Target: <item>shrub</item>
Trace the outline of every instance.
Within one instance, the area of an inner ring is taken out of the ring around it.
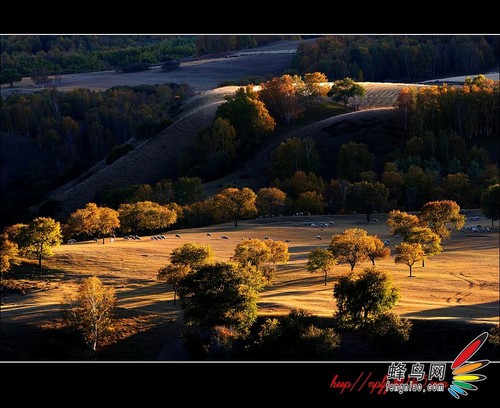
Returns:
[[[111,164],[131,151],[135,149],[134,148],[133,146],[128,144],[124,144],[122,145],[118,145],[114,147],[113,148],[109,153],[106,158],[106,164],[109,165]]]
[[[368,328],[369,330],[370,337],[375,338],[377,340],[382,340],[384,344],[388,343],[397,344],[407,342],[409,339],[413,324],[409,319],[401,318],[395,313],[388,312],[377,316]]]

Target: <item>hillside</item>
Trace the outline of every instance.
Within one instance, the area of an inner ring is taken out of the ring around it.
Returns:
[[[81,177],[50,193],[46,199],[55,199],[62,202],[62,217],[93,200],[96,193],[103,189],[128,186],[134,184],[155,183],[161,179],[178,176],[177,163],[180,156],[191,151],[194,140],[199,130],[209,125],[219,104],[223,102],[225,96],[235,91],[237,86],[220,88],[200,93],[184,103],[176,121],[154,138],[136,146],[135,150],[108,166],[102,162],[98,164]],[[366,98],[361,102],[359,111],[333,117],[308,125],[300,127],[273,139],[236,171],[221,179],[206,184],[207,193],[214,194],[222,186],[229,183],[256,188],[268,183],[270,179],[269,173],[271,153],[281,142],[292,137],[314,137],[323,157],[322,175],[328,178],[334,175],[338,150],[341,144],[354,140],[365,143],[376,152],[380,140],[390,141],[391,148],[402,141],[400,133],[395,129],[392,112],[399,90],[406,84],[363,83],[367,90]]]
[[[96,192],[107,188],[122,187],[134,184],[149,183],[154,183],[163,178],[173,177],[177,176],[177,161],[180,155],[190,151],[193,141],[199,130],[209,125],[219,104],[224,100],[224,96],[235,91],[236,87],[224,87],[196,97],[190,102],[188,101],[178,120],[155,137],[145,142],[125,156],[119,159],[110,165],[104,167],[102,162],[94,167],[94,173],[88,171],[89,177],[76,184],[71,182],[48,195],[47,199],[56,199],[62,203],[62,215],[66,216],[77,208],[82,207],[88,202],[93,200]]]

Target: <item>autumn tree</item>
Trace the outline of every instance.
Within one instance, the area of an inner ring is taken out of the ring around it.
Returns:
[[[183,264],[175,264],[171,263],[164,267],[159,269],[157,276],[157,280],[163,281],[172,286],[172,288],[174,295],[174,305],[176,305],[178,290],[180,282],[193,270],[187,265]]]
[[[250,189],[245,187],[241,189],[233,188],[227,188],[214,197],[214,203],[219,212],[228,216],[234,221],[234,227],[237,227],[240,219],[254,215],[257,211],[255,204],[256,200],[256,194]]]
[[[384,211],[388,203],[389,190],[387,188],[384,184],[378,182],[374,183],[370,183],[363,181],[350,185],[347,190],[346,205],[347,207],[360,212],[364,212],[366,214],[367,222],[370,222],[371,214],[375,211]]]
[[[163,206],[157,203],[149,201],[143,201],[130,204],[125,203],[120,205],[118,211],[123,231],[130,231],[136,234],[141,230],[145,230],[152,231],[157,229],[164,230],[177,221],[177,212],[167,206]]]
[[[332,240],[329,246],[329,249],[332,253],[334,257],[344,260],[350,265],[352,271],[356,265],[363,261],[368,257],[368,253],[371,240],[366,231],[362,229],[352,228],[354,229],[347,229],[341,234],[332,235]]]
[[[261,89],[259,96],[271,113],[272,117],[284,123],[289,123],[293,120],[300,117],[304,110],[303,101],[301,97],[300,90],[304,88],[304,84],[300,76],[284,75],[280,77],[275,77],[271,80],[261,84]]]
[[[323,73],[319,72],[314,72],[310,73],[306,73],[303,78],[304,86],[303,92],[308,99],[317,98],[327,95],[331,88],[328,84],[328,80],[327,76]]]
[[[414,227],[409,230],[409,232],[405,238],[405,242],[413,244],[420,244],[424,252],[424,257],[422,257],[422,267],[425,267],[425,261],[426,257],[431,257],[442,252],[441,242],[441,238],[428,227]]]
[[[350,78],[345,78],[340,80],[334,81],[332,86],[328,94],[330,96],[337,102],[342,101],[346,107],[349,100],[354,97],[364,97],[366,93],[366,89],[354,81]]]
[[[370,240],[367,253],[368,258],[371,260],[373,266],[375,266],[375,259],[384,259],[389,257],[390,253],[390,248],[387,246],[376,236],[369,236]]]
[[[184,278],[180,283],[179,292],[184,312],[184,319],[188,325],[197,325],[205,329],[210,329],[216,326],[225,326],[233,328],[243,335],[247,334],[250,327],[255,321],[257,317],[257,306],[258,294],[262,289],[262,281],[260,276],[245,268],[240,268],[236,264],[225,262],[218,262],[214,264],[205,264]]]
[[[275,150],[272,156],[273,170],[273,174],[281,178],[285,178],[293,176],[298,171],[317,173],[320,168],[320,155],[314,140],[310,138],[302,138],[294,137],[282,142]]]
[[[285,206],[286,193],[275,187],[271,187],[269,188],[262,188],[258,191],[256,199],[256,206],[260,214],[264,214],[274,216],[280,215],[282,211]]]
[[[97,234],[102,237],[103,245],[105,242],[105,237],[108,236],[120,227],[119,213],[115,210],[107,207],[99,207],[94,203],[88,203],[83,209],[79,209],[70,215],[68,222],[70,231],[77,234],[82,233],[91,236]]]
[[[405,264],[409,267],[410,273],[409,277],[412,277],[412,268],[414,264],[418,261],[424,259],[425,253],[420,243],[412,243],[402,242],[400,245],[396,246],[396,250],[395,263],[400,264],[400,263]]]
[[[259,98],[258,94],[254,91],[252,85],[245,88],[239,88],[234,95],[226,97],[226,103],[221,104],[218,108],[216,116],[228,120],[235,129],[239,143],[242,143],[250,145],[259,143],[262,138],[272,133],[275,127],[275,120],[271,116],[266,106]]]
[[[190,267],[191,269],[195,269],[205,264],[210,263],[213,259],[214,254],[212,249],[209,245],[199,244],[190,242],[184,244],[181,246],[172,250],[170,254],[170,262],[174,265],[180,265]]]
[[[4,232],[5,233],[0,234],[0,275],[10,271],[11,266],[19,263],[18,258],[18,246],[13,242],[9,240],[8,234]]]
[[[38,217],[33,220],[20,231],[19,238],[19,247],[21,255],[34,256],[38,261],[38,268],[42,269],[42,261],[43,257],[48,257],[53,255],[52,248],[60,245],[62,238],[60,223],[48,217]]]
[[[361,173],[368,171],[373,169],[374,157],[370,152],[367,145],[352,141],[348,143],[341,145],[338,157],[338,172],[341,178],[348,180],[352,182],[359,181]]]
[[[256,272],[261,272],[264,276],[264,266],[269,260],[271,254],[271,250],[265,243],[265,242],[259,239],[248,239],[241,242],[236,245],[233,257],[231,259],[241,267],[250,266],[254,268]]]
[[[65,312],[65,316],[68,323],[79,331],[84,337],[86,341],[91,347],[93,351],[96,351],[97,345],[113,328],[113,322],[114,310],[116,303],[115,289],[105,286],[99,278],[94,276],[89,278],[84,279],[79,288],[78,293],[75,299],[68,298]]]
[[[418,216],[397,210],[393,210],[389,212],[387,220],[387,224],[391,231],[395,235],[400,235],[403,240],[405,240],[409,234],[412,229],[420,225],[420,221]]]
[[[270,251],[268,259],[268,264],[264,274],[268,281],[271,280],[276,270],[278,264],[286,264],[289,259],[289,255],[288,246],[285,242],[276,240],[265,240],[264,243],[268,247]]]
[[[327,283],[328,272],[336,265],[337,261],[331,252],[325,249],[321,248],[315,248],[308,254],[307,269],[310,272],[315,272],[319,270],[323,271],[324,277],[324,284],[326,287]]]
[[[481,197],[481,210],[485,217],[490,218],[492,222],[492,228],[494,225],[494,221],[500,219],[500,184],[496,184],[488,187],[483,193]]]
[[[333,295],[336,300],[337,306],[336,318],[341,324],[354,328],[368,324],[382,314],[393,308],[399,297],[397,288],[395,287],[389,274],[374,268],[366,268],[363,272],[356,274],[352,273],[340,277],[334,287]]]
[[[443,241],[451,237],[451,229],[448,229],[448,225],[450,224],[458,230],[462,228],[465,223],[465,216],[460,213],[460,207],[456,202],[448,200],[429,202],[422,207],[419,219],[441,238]]]

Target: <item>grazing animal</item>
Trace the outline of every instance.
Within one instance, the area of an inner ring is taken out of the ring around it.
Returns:
[[[221,239],[224,240],[229,240],[229,237],[225,235],[221,235]]]
[[[98,238],[94,238],[93,240],[94,242],[98,242]]]
[[[290,239],[286,239],[285,241],[286,243],[290,243],[292,241]]]
[[[165,238],[165,236],[164,235],[160,235],[160,239],[164,240]]]
[[[379,223],[380,222],[377,218],[373,218],[373,220],[375,223]]]
[[[386,240],[383,242],[385,246],[389,246],[390,245],[390,241],[388,240]]]
[[[210,233],[205,234],[210,237],[212,237],[212,234]]]
[[[268,236],[264,236],[263,240],[264,238],[264,240],[268,240],[271,238]]]
[[[321,240],[322,239],[320,235],[317,235],[315,238],[319,240]]]
[[[182,237],[178,234],[175,234],[176,239],[177,238],[181,238]]]
[[[142,239],[138,236],[136,236],[135,239],[140,241]]]

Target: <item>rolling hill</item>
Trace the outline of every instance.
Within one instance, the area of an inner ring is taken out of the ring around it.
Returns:
[[[176,121],[155,137],[141,144],[135,142],[135,150],[108,166],[102,161],[77,179],[70,182],[49,194],[46,199],[54,199],[62,202],[62,213],[63,218],[92,200],[97,192],[103,189],[129,186],[133,184],[155,183],[161,179],[178,176],[177,161],[182,154],[192,151],[195,138],[199,131],[210,124],[220,103],[224,102],[224,97],[234,92],[238,87],[230,86],[203,92],[185,102]],[[221,179],[206,184],[207,193],[213,194],[224,185],[231,183],[257,188],[269,182],[270,154],[279,143],[291,137],[311,137],[315,139],[319,149],[323,152],[323,165],[325,177],[331,177],[335,169],[335,162],[340,145],[352,140],[367,143],[375,152],[381,141],[391,139],[391,147],[401,139],[399,134],[395,131],[392,111],[399,91],[405,84],[363,83],[367,90],[367,97],[361,102],[359,111],[333,117],[308,125],[297,128],[276,138],[260,150],[256,155],[234,172]]]

